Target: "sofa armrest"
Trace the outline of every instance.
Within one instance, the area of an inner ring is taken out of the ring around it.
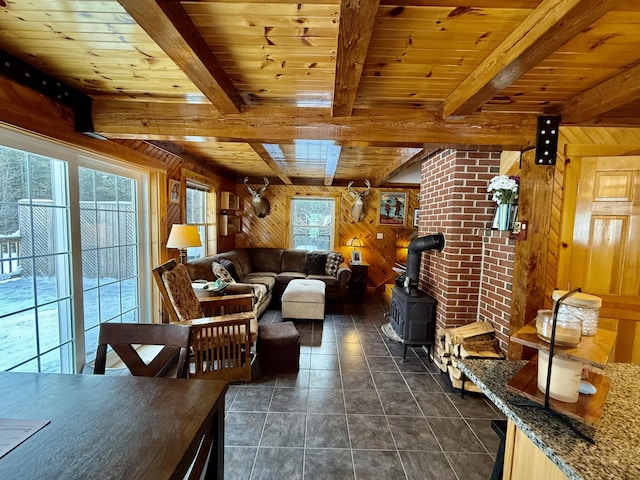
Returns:
[[[347,295],[348,288],[351,278],[352,272],[349,266],[345,263],[341,263],[337,271],[336,275],[338,282],[339,288],[341,295]]]

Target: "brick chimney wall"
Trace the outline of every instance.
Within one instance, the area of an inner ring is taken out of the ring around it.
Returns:
[[[513,274],[515,254],[515,240],[509,239],[509,232],[485,231],[483,238],[483,246],[484,246],[479,304],[479,320],[492,321],[501,350],[506,353],[508,349],[510,316]]]
[[[496,260],[504,254],[505,242],[512,242],[515,251],[515,242],[508,239],[508,232],[486,231],[491,225],[496,206],[487,190],[490,179],[499,173],[500,152],[443,150],[426,159],[422,165],[420,196],[420,214],[419,236],[442,232],[445,236],[445,247],[443,251],[429,250],[422,253],[419,288],[437,299],[437,327],[460,326],[482,318],[493,322],[497,331],[508,333],[508,317],[511,299],[510,282],[505,277],[511,278],[513,265],[513,251],[507,255],[511,263],[509,267],[495,265]],[[483,275],[483,239],[489,240],[484,253],[491,252]],[[503,283],[499,286],[492,285],[499,280]]]

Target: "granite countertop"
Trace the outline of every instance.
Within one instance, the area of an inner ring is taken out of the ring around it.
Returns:
[[[506,387],[507,382],[525,365],[527,361],[474,360],[466,359],[459,362],[459,369],[483,390],[486,396],[572,480],[640,479],[640,364],[608,364],[603,373],[611,378],[611,385],[598,427],[588,427],[576,421],[563,417],[585,434],[594,440],[593,444],[581,438],[558,418],[555,413],[536,408],[518,405],[528,401],[522,396],[509,392]]]

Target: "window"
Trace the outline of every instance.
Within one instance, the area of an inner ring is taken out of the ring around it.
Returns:
[[[291,197],[290,202],[291,222],[290,247],[308,250],[334,250],[334,233],[336,202],[334,198],[314,197]]]
[[[82,272],[84,309],[85,359],[89,361],[94,360],[100,323],[109,322],[139,322],[139,303],[138,232],[137,223],[138,213],[136,197],[136,180],[88,168],[78,168],[80,204]]]
[[[148,275],[138,275],[147,266],[148,249],[147,222],[138,206],[148,186],[148,174],[79,155],[75,150],[25,135],[0,129],[0,174],[5,180],[0,183],[0,333],[0,370],[43,372],[74,373],[95,356],[99,323],[150,321]]]
[[[186,224],[197,225],[200,238],[202,243],[202,247],[191,247],[187,249],[187,259],[191,260],[204,257],[207,243],[207,199],[209,191],[208,187],[204,186],[188,181],[186,191]]]

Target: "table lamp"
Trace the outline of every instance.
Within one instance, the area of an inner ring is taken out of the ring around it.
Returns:
[[[174,224],[171,229],[167,243],[167,248],[175,248],[179,250],[180,254],[180,261],[183,265],[187,257],[187,248],[192,247],[198,247],[202,245],[199,235],[198,229],[196,225],[178,224]]]
[[[346,245],[352,248],[351,260],[351,264],[356,265],[360,265],[362,262],[361,253],[355,249],[357,248],[361,248],[365,245],[360,239],[354,236],[354,237],[347,241]]]

